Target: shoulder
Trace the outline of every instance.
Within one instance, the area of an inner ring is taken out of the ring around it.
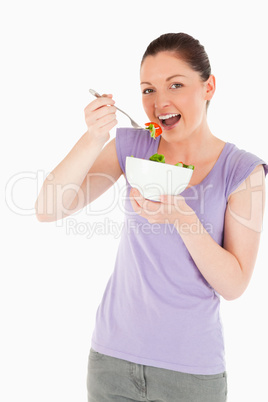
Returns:
[[[254,154],[245,150],[238,148],[235,144],[229,143],[227,141],[226,145],[227,149],[226,157],[226,161],[229,165],[231,169],[239,165],[240,167],[247,166],[252,163],[256,163],[254,162],[258,160],[261,161],[263,160]]]
[[[224,174],[226,181],[226,194],[227,198],[245,181],[254,170],[257,166],[263,165],[263,168],[265,175],[268,173],[268,166],[264,160],[252,153],[239,148],[235,145],[227,142],[226,147],[226,154],[224,164]]]
[[[252,246],[254,242],[254,234],[260,234],[262,230],[263,218],[265,203],[265,180],[264,170],[262,165],[258,165],[252,172],[231,194],[228,200],[228,206],[225,217],[225,234],[229,234],[225,238],[227,242],[233,235],[233,244],[237,243],[237,239],[239,239],[239,244],[242,245],[242,239],[246,239],[246,236],[251,236],[251,240],[247,242]],[[242,251],[245,255],[245,248],[242,247]]]

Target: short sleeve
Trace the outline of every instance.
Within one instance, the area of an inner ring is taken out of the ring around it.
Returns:
[[[264,169],[265,175],[266,176],[268,172],[268,166],[265,161],[253,154],[242,150],[237,149],[239,148],[234,147],[233,151],[230,155],[228,163],[229,163],[228,173],[229,173],[226,185],[226,197],[228,198],[231,193],[236,190],[239,186],[252,172],[258,165],[263,165]]]

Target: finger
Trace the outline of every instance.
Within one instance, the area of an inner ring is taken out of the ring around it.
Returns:
[[[91,113],[94,114],[94,118],[98,120],[106,116],[107,115],[112,114],[116,115],[115,114],[117,110],[114,106],[104,106],[99,109]]]
[[[109,114],[115,114],[117,110],[116,109],[114,106],[104,106],[100,108],[93,111],[89,111],[85,113],[85,119],[89,121],[95,121]]]
[[[160,195],[160,202],[163,204],[174,204],[174,199],[173,197],[175,196],[167,195]]]
[[[90,112],[91,112],[100,108],[107,105],[114,105],[115,103],[115,102],[112,98],[108,97],[99,97],[91,102],[85,107],[84,111],[85,113]]]
[[[114,119],[116,116],[116,108],[113,106],[104,106],[101,108],[91,112],[87,112],[85,115],[85,120],[88,126],[90,125],[94,125],[98,120],[102,119],[107,116],[111,115]]]
[[[136,214],[140,214],[142,213],[142,209],[138,203],[137,203],[135,199],[132,198],[131,200],[131,204],[133,208],[134,212],[138,213]]]
[[[192,209],[190,208],[186,202],[184,197],[180,195],[173,196],[169,195],[165,195],[160,197],[160,199],[161,203],[165,205],[165,208],[167,212],[174,210],[178,212],[179,213],[190,215],[194,213]]]
[[[175,205],[184,200],[184,197],[180,195],[160,195],[160,202],[164,203],[165,204],[170,204]]]
[[[100,119],[96,120],[94,124],[92,124],[92,127],[97,129],[101,129],[107,125],[108,124],[115,122],[116,125],[118,123],[115,114],[109,114],[104,116]]]
[[[131,188],[130,193],[130,195],[140,207],[142,207],[144,203],[145,199],[144,198],[140,192],[137,188]]]
[[[108,132],[118,124],[118,121],[115,119],[105,124],[99,128],[99,133],[100,135],[104,134]]]
[[[140,194],[138,190],[134,188],[132,188],[130,189],[130,193],[129,195],[131,200],[133,200],[137,203],[138,203],[138,199],[139,195]]]
[[[139,194],[140,194],[138,190],[134,188],[131,188],[129,197],[130,199],[130,201],[135,212],[140,213],[142,208],[139,202]]]
[[[147,199],[144,200],[142,207],[143,209],[147,215],[152,217],[157,215],[163,211],[163,205],[159,202],[152,201]]]
[[[130,194],[133,198],[134,202],[136,202],[136,204],[141,212],[141,215],[148,219],[148,217],[156,216],[159,212],[161,212],[162,205],[161,203],[152,201],[143,197],[139,190],[135,188],[132,188]]]
[[[130,201],[134,212],[140,215],[142,211],[142,209],[139,205],[134,198],[130,198]]]

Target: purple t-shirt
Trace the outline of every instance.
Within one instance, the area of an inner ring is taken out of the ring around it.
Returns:
[[[174,225],[168,224],[151,224],[144,218],[134,213],[128,197],[125,202],[125,220],[113,273],[108,283],[101,303],[97,311],[96,324],[92,340],[92,346],[97,352],[136,363],[193,374],[216,374],[225,371],[224,343],[220,312],[220,296],[207,282],[196,266]],[[222,246],[223,242],[224,219],[228,196],[241,184],[257,165],[263,164],[267,175],[268,167],[263,160],[252,154],[238,149],[234,144],[226,143],[217,161],[211,171],[200,184],[188,188],[182,193],[187,203],[195,212],[204,227],[217,243]],[[137,130],[130,128],[118,128],[116,136],[116,146],[119,163],[124,173],[126,156],[133,156],[147,159],[158,151],[159,137],[155,140],[150,137],[147,130]],[[126,180],[127,196],[129,196],[130,186]],[[193,232],[203,228],[192,227]]]

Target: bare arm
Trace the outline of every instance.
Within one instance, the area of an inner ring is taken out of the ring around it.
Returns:
[[[242,295],[248,285],[253,272],[258,250],[263,218],[265,190],[264,171],[262,166],[258,166],[252,173],[229,198],[225,217],[224,240],[224,247],[219,246],[203,227],[197,216],[186,203],[183,197],[179,197],[180,201],[171,209],[168,203],[162,203],[162,210],[154,203],[146,201],[136,190],[132,190],[132,204],[135,211],[152,223],[173,223],[180,234],[189,252],[203,276],[214,289],[227,300],[232,300]],[[193,224],[203,228],[198,233],[186,232],[182,227],[191,227]],[[155,214],[151,213],[155,210]]]
[[[49,175],[44,182],[36,203],[36,215],[39,220],[45,222],[54,221],[65,217],[77,211],[99,196],[104,192],[119,178],[122,173],[117,157],[115,145],[115,140],[110,141],[103,149],[104,144],[110,137],[109,131],[117,124],[115,113],[114,102],[110,96],[97,99],[90,103],[85,109],[85,116],[88,130],[79,140],[68,154]]]
[[[253,272],[259,246],[260,234],[261,234],[265,192],[264,185],[264,174],[262,166],[258,166],[253,172],[239,187],[229,198],[225,217],[224,238],[224,247],[219,246],[212,238],[209,234],[188,235],[181,235],[191,255],[200,271],[213,288],[227,300],[232,300],[238,298],[244,292],[248,285]],[[253,188],[251,185],[251,180],[255,180],[260,184]]]

